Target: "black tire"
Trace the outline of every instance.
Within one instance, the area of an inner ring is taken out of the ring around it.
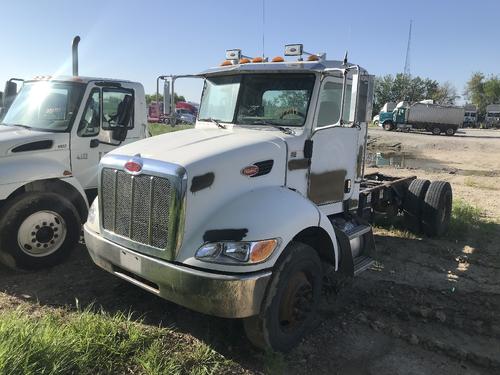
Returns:
[[[287,247],[274,269],[273,276],[270,283],[259,315],[244,319],[244,326],[248,339],[256,346],[263,349],[270,349],[276,351],[286,352],[293,348],[314,325],[316,321],[316,313],[321,299],[322,277],[322,263],[315,250],[309,246],[298,242],[292,242]]]
[[[429,236],[439,236],[445,233],[449,226],[451,217],[452,203],[452,189],[450,183],[443,181],[433,181],[430,185],[425,196],[424,205],[422,212],[422,225],[424,233]]]
[[[404,222],[407,229],[415,233],[421,233],[422,229],[422,216],[425,198],[427,192],[430,185],[430,181],[425,179],[416,179],[411,182],[409,186],[403,202]]]
[[[445,130],[445,134],[448,136],[453,136],[456,132],[457,129],[450,127]]]
[[[431,131],[433,135],[440,135],[441,133],[441,128],[437,126],[433,126],[432,128],[431,126]]]
[[[28,270],[36,270],[56,265],[66,258],[76,246],[80,237],[81,219],[75,207],[65,198],[55,193],[35,192],[27,192],[18,196],[4,206],[0,215],[0,260],[9,267]],[[38,224],[38,228],[29,233],[25,229],[36,225],[38,218],[45,221]],[[25,240],[29,236],[31,240]]]
[[[390,121],[386,121],[388,122],[383,123],[383,129],[387,131],[391,131],[394,130],[394,124]]]

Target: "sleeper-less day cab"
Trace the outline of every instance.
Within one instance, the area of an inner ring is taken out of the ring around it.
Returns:
[[[239,50],[228,50],[226,61],[220,66],[190,77],[204,79],[204,88],[195,129],[157,136],[118,148],[101,159],[99,170],[99,195],[91,207],[85,228],[85,239],[90,254],[96,264],[111,273],[154,294],[197,311],[226,318],[244,318],[246,334],[254,344],[279,350],[289,350],[310,329],[320,298],[323,275],[329,270],[351,276],[368,268],[373,262],[374,243],[371,227],[364,218],[370,203],[399,202],[396,190],[404,193],[416,178],[371,181],[365,193],[360,190],[368,183],[363,174],[367,134],[367,123],[371,117],[373,78],[362,68],[344,61],[329,61],[324,54],[310,55],[304,62],[302,45],[288,45],[285,54],[300,57],[295,61],[285,61],[281,56],[272,60],[244,58]],[[172,91],[177,76],[161,76]],[[394,191],[387,189],[392,184],[397,187]]]
[[[77,47],[79,38],[75,37],[73,45],[73,76],[39,77],[24,82],[18,93],[15,82],[9,81],[5,93],[15,97],[4,96],[6,112],[1,115],[0,131],[0,261],[11,267],[29,269],[37,269],[53,265],[67,257],[80,238],[81,226],[86,219],[89,205],[97,194],[97,166],[103,155],[120,145],[146,138],[146,106],[143,86],[138,83],[120,80],[78,76]]]

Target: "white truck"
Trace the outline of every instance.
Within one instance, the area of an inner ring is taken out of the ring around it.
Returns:
[[[370,219],[375,211],[395,214],[404,209],[409,223],[431,235],[443,233],[449,221],[452,195],[449,183],[385,176],[381,174],[363,175],[368,123],[371,118],[373,78],[362,68],[344,61],[329,61],[324,54],[310,55],[304,62],[302,45],[288,45],[284,55],[300,57],[292,62],[278,56],[271,60],[243,57],[240,50],[229,50],[222,65],[192,76],[205,80],[198,118],[194,129],[157,136],[118,148],[101,159],[99,170],[99,194],[90,209],[84,232],[89,254],[99,267],[149,292],[194,310],[226,318],[242,318],[247,336],[257,346],[286,352],[311,329],[320,300],[323,276],[330,272],[340,277],[354,275],[372,266],[375,247]],[[161,76],[171,81],[171,89],[178,76]]]
[[[491,104],[486,106],[485,123],[486,127],[489,128],[496,127],[500,127],[500,104]]]
[[[89,205],[97,194],[97,167],[101,157],[118,146],[146,137],[146,108],[144,90],[141,84],[128,81],[78,76],[77,50],[79,38],[75,37],[73,44],[73,77],[39,77],[25,82],[1,120],[0,135],[0,261],[11,267],[26,269],[36,269],[52,265],[64,259],[76,245],[80,237],[82,224],[86,219]],[[4,100],[10,100],[9,93],[17,93],[16,83],[11,81]]]

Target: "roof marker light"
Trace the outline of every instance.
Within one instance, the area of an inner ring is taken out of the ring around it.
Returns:
[[[229,60],[225,60],[219,65],[222,66],[228,66],[232,65],[232,62]]]
[[[316,55],[312,54],[309,56],[308,56],[307,60],[310,61],[318,61],[319,59],[320,58]]]
[[[245,58],[241,58],[239,61],[239,64],[244,64],[249,63],[252,61],[248,58],[244,57]]]
[[[273,62],[284,62],[284,58],[280,56],[277,56],[273,58],[272,61]]]
[[[264,58],[262,57],[255,57],[254,59],[253,57],[252,63],[260,63],[264,62]]]

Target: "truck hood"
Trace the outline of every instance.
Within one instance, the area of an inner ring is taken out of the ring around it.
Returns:
[[[191,165],[203,160],[205,161],[214,157],[221,157],[235,151],[247,153],[249,157],[254,159],[258,156],[265,159],[274,156],[278,153],[280,157],[286,157],[286,152],[279,149],[286,149],[285,140],[279,136],[282,132],[271,130],[239,129],[199,129],[195,128],[156,136],[132,143],[114,150],[109,154],[126,155],[132,156],[139,154],[142,158],[154,159],[180,165],[187,168]],[[259,160],[248,160],[254,162]]]
[[[32,152],[42,152],[57,149],[59,150],[68,148],[68,133],[52,133],[40,131],[13,126],[6,126],[0,125],[0,157],[7,156],[12,156],[19,153]]]

